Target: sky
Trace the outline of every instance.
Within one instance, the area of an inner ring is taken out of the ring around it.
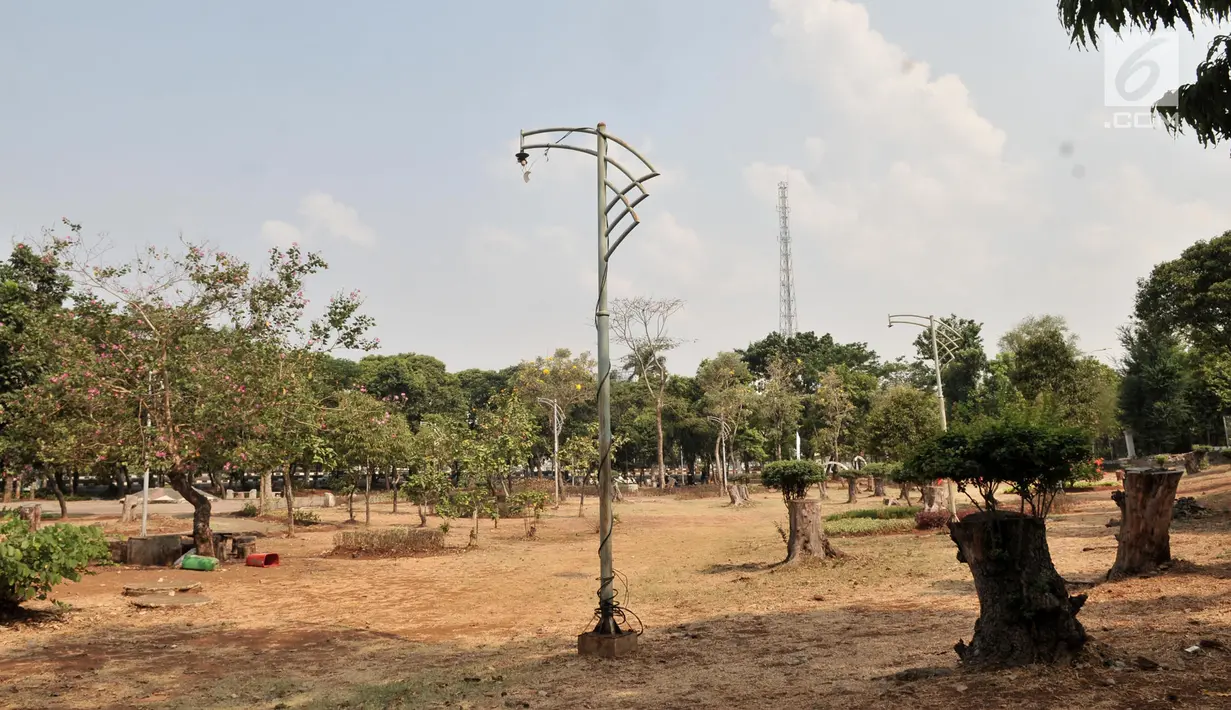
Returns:
[[[535,151],[529,183],[514,160],[520,129],[597,124],[636,147],[660,173],[637,211],[643,222],[613,256],[609,281],[612,298],[644,296],[685,300],[669,331],[682,342],[669,364],[684,373],[718,351],[744,347],[778,328],[778,181],[788,181],[799,329],[867,343],[887,358],[910,354],[914,333],[885,327],[887,313],[956,314],[982,322],[990,353],[998,336],[1030,313],[1064,315],[1086,349],[1115,357],[1117,328],[1131,315],[1136,279],[1194,242],[1231,229],[1227,148],[1202,149],[1191,136],[1171,137],[1160,128],[1107,128],[1104,55],[1071,47],[1050,3],[1033,1],[795,0],[626,0],[614,14],[602,3],[538,0],[199,3],[0,0],[0,235],[25,241],[67,217],[113,244],[108,258],[125,259],[143,244],[174,245],[182,236],[263,263],[268,248],[293,242],[322,253],[332,268],[311,284],[313,303],[358,288],[386,353],[411,351],[437,356],[453,370],[502,367],[565,347],[593,352],[596,273],[594,160],[578,153]],[[1213,27],[1181,42],[1182,78],[1190,81]]]

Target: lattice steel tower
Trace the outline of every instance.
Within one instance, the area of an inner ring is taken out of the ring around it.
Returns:
[[[780,287],[779,332],[785,338],[793,337],[797,331],[797,316],[789,224],[788,182],[779,182],[778,188],[779,241],[780,251]]]

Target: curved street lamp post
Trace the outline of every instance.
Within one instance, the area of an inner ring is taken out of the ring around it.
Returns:
[[[621,243],[640,222],[634,208],[648,196],[644,183],[659,175],[648,161],[626,142],[606,132],[606,123],[598,123],[596,127],[552,128],[522,131],[519,150],[515,157],[522,168],[525,181],[530,179],[529,151],[542,149],[545,155],[553,149],[574,151],[595,157],[597,165],[597,224],[598,294],[595,310],[597,337],[599,444],[599,495],[600,572],[599,605],[596,613],[597,623],[592,633],[600,636],[637,638],[630,631],[619,626],[624,614],[615,601],[614,572],[611,543],[613,520],[612,502],[613,490],[610,459],[612,439],[610,416],[610,317],[607,300],[607,275],[610,258]],[[646,173],[639,178],[618,161],[608,156],[608,143],[616,143],[644,165]],[[565,139],[574,134],[595,136],[595,148],[566,144]],[[609,164],[630,181],[626,187],[620,188],[608,179]],[[527,137],[560,134],[553,142],[527,142]],[[627,215],[632,220],[612,242],[611,237],[615,229]],[[614,219],[609,219],[612,210],[622,208]],[[620,651],[608,649],[604,655],[615,655]],[[579,651],[585,652],[579,638]]]
[[[934,364],[940,417],[943,430],[947,431],[947,418],[941,373],[943,364],[941,356],[942,350],[946,361],[954,361],[964,337],[952,327],[931,315],[893,314],[888,316],[888,327],[898,324],[912,325],[928,330]],[[947,490],[949,501],[949,513],[956,517],[956,491],[953,479],[947,479]]]

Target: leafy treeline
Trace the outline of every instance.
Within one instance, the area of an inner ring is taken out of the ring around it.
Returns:
[[[583,479],[595,471],[595,364],[591,356],[562,350],[498,370],[449,371],[444,362],[425,354],[368,355],[356,361],[332,353],[377,348],[357,292],[332,297],[318,320],[307,319],[306,284],[327,265],[316,254],[276,249],[260,272],[227,255],[189,244],[174,252],[151,249],[128,264],[104,264],[80,237],[80,226],[65,222],[67,234],[49,234],[40,248],[18,243],[0,269],[0,445],[7,501],[17,481],[43,481],[62,501],[81,476],[114,481],[121,490],[147,466],[198,507],[195,528],[201,543],[209,531],[209,504],[199,490],[220,489],[238,475],[257,476],[266,492],[280,473],[290,510],[296,473],[334,471],[342,490],[370,489],[374,477],[396,484],[419,504],[479,518],[508,503],[510,472],[560,470]],[[673,346],[667,320],[683,303],[634,299],[613,304],[626,357],[614,367],[612,389],[615,469],[649,482],[661,482],[660,460],[684,482],[724,481],[755,463],[794,457],[797,433],[803,457],[830,460],[901,461],[940,428],[929,339],[920,332],[914,357],[885,360],[863,343],[839,343],[827,334],[770,335],[742,349],[717,353],[688,374],[667,367]],[[953,314],[941,319],[955,339],[944,352],[942,378],[950,423],[973,422],[1020,411],[1078,426],[1095,441],[1100,454],[1117,453],[1123,427],[1132,428],[1143,453],[1184,449],[1195,443],[1220,443],[1221,414],[1231,409],[1231,237],[1231,233],[1195,245],[1141,281],[1134,320],[1122,330],[1127,356],[1117,371],[1081,349],[1076,335],[1056,316],[1027,317],[1001,338],[990,358],[980,324]]]

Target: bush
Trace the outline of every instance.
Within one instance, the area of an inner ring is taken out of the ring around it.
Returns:
[[[950,430],[919,447],[903,468],[914,478],[931,480],[951,477],[964,493],[970,486],[977,490],[987,511],[995,511],[999,505],[994,495],[1002,484],[1010,484],[1022,498],[1025,509],[1034,517],[1045,518],[1055,498],[1075,478],[1074,469],[1090,459],[1090,437],[1079,429],[1019,416],[1010,416]]]
[[[902,467],[900,463],[894,462],[874,462],[866,465],[860,472],[863,475],[890,481],[896,481]]]
[[[921,508],[914,506],[884,506],[876,508],[859,509],[832,514],[825,517],[825,521],[832,521],[848,519],[875,519],[879,520],[906,519],[914,518]]]
[[[914,522],[909,519],[846,518],[832,521],[825,521],[824,526],[826,534],[833,537],[846,537],[903,533],[911,530],[914,526]]]
[[[298,509],[293,512],[292,519],[296,525],[308,526],[313,525],[320,524],[321,520],[318,514],[314,511],[303,509]]]
[[[65,580],[79,581],[91,562],[109,560],[109,549],[100,527],[60,524],[43,527],[34,533],[30,530],[28,522],[13,512],[2,512],[0,516],[0,612],[11,611],[21,604],[31,599],[46,599],[54,586]]]
[[[915,529],[922,530],[931,530],[944,528],[950,520],[950,515],[948,511],[935,511],[919,510],[915,517]]]
[[[765,465],[762,471],[761,480],[765,487],[781,491],[785,501],[803,499],[810,488],[825,479],[824,469],[816,462],[807,460],[785,460],[771,462]]]
[[[334,553],[349,553],[353,555],[366,555],[378,557],[397,557],[438,552],[444,549],[444,532],[440,530],[399,526],[385,529],[350,530],[337,533],[334,538]]]
[[[259,507],[253,503],[249,502],[244,505],[242,509],[236,512],[235,515],[239,517],[254,518],[259,515]]]
[[[1168,457],[1161,454],[1154,457],[1154,462],[1158,468],[1166,468],[1168,461]]]

